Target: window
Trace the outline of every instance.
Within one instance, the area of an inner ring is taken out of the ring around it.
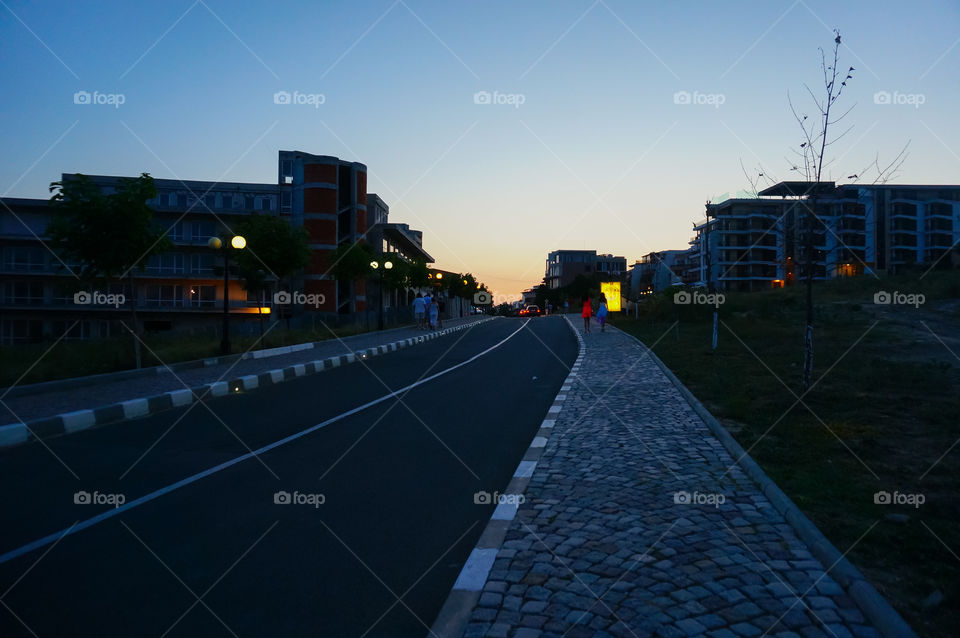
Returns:
[[[282,160],[280,163],[281,183],[292,183],[293,179],[293,164],[292,160]]]
[[[42,321],[38,320],[15,319],[11,320],[4,320],[2,323],[2,343],[22,343],[26,342],[37,343],[42,340]],[[62,332],[57,334],[58,338]]]
[[[281,194],[281,211],[287,211],[291,210],[292,204],[292,195],[290,191],[285,190]]]
[[[9,246],[4,249],[3,254],[3,270],[7,271],[28,272],[36,272],[45,270],[45,259],[44,250],[39,247],[17,246]]]
[[[4,284],[4,301],[9,304],[43,305],[44,301],[44,289],[42,283],[32,282],[8,282]]]
[[[168,229],[168,234],[171,239],[175,241],[182,241],[185,239],[184,235],[185,225],[183,221],[178,221]]]
[[[184,273],[183,254],[169,252],[150,257],[147,263],[146,272],[157,274]]]
[[[205,243],[212,237],[216,235],[215,223],[211,221],[192,221],[192,237],[194,242],[201,243]]]
[[[179,285],[146,285],[144,305],[148,307],[183,307],[182,287]]]
[[[215,206],[216,195],[211,194],[206,194],[204,198],[206,208],[212,210]]]
[[[168,206],[175,208],[178,206],[178,195],[172,192],[168,194],[167,199]]]
[[[192,285],[189,289],[189,306],[194,308],[207,307],[211,307],[215,306],[216,300],[216,286],[204,285]]]
[[[213,273],[214,262],[215,256],[212,254],[196,254],[191,255],[190,266],[190,273],[200,275],[212,275]]]

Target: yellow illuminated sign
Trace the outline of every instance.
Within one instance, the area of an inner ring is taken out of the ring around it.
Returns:
[[[611,312],[617,312],[621,311],[621,287],[620,282],[601,282],[600,287],[607,300],[607,309]]]

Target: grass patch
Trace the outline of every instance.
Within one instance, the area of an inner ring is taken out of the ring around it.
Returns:
[[[907,276],[880,280],[865,277],[819,284],[815,288],[815,387],[804,397],[800,390],[805,304],[802,286],[753,294],[728,294],[719,311],[719,345],[711,350],[712,308],[673,305],[672,294],[655,295],[641,305],[640,318],[616,318],[616,325],[644,341],[723,424],[727,425],[736,439],[824,533],[852,561],[922,636],[951,635],[960,621],[960,499],[957,492],[960,446],[950,449],[960,436],[960,272],[937,272],[923,278]],[[920,307],[873,304],[873,294],[880,290],[925,294],[926,302]],[[927,501],[919,507],[874,504],[873,494],[882,491],[924,495]],[[937,589],[945,599],[938,605],[927,609],[922,602]],[[907,522],[890,521],[887,514],[907,514]]]
[[[62,341],[52,348],[50,344],[28,344],[0,347],[0,387],[25,384],[133,369],[135,362],[132,336],[90,341]],[[200,335],[182,334],[148,334],[143,337],[144,344],[141,349],[142,365],[148,367],[214,357],[220,355],[220,338],[212,333]],[[366,327],[360,323],[336,327],[287,330],[280,325],[268,332],[262,341],[258,336],[231,335],[232,352],[236,353],[350,336],[366,332]]]

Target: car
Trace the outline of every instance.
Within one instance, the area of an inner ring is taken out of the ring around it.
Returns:
[[[519,315],[523,317],[527,317],[540,316],[542,313],[540,308],[536,305],[527,305],[525,308],[521,309]]]

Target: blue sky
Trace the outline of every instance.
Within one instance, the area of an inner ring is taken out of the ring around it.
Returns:
[[[911,153],[894,181],[902,183],[957,183],[960,172],[957,108],[960,103],[960,4],[954,1],[905,3],[802,1],[713,2],[557,1],[421,1],[237,3],[224,0],[86,3],[3,0],[0,9],[0,77],[6,90],[0,108],[0,194],[46,198],[48,184],[65,171],[262,182],[275,180],[277,150],[294,149],[364,162],[370,170],[369,187],[391,205],[391,218],[424,230],[424,244],[442,268],[473,272],[500,294],[513,295],[541,280],[546,252],[558,248],[593,248],[635,259],[652,250],[684,247],[707,199],[748,187],[739,162],[787,180],[791,149],[800,140],[786,100],[788,91],[808,113],[812,107],[803,85],[819,88],[819,47],[830,48],[835,27],[843,33],[841,65],[857,67],[840,105],[855,107],[846,120],[854,129],[832,147],[832,176],[843,182],[874,159],[891,160],[909,140]],[[323,104],[274,104],[275,91],[322,96]],[[118,96],[124,104],[74,104],[76,91]],[[676,104],[674,95],[684,90],[703,104]],[[505,103],[474,103],[482,90]],[[892,104],[874,102],[878,91],[888,91]]]

